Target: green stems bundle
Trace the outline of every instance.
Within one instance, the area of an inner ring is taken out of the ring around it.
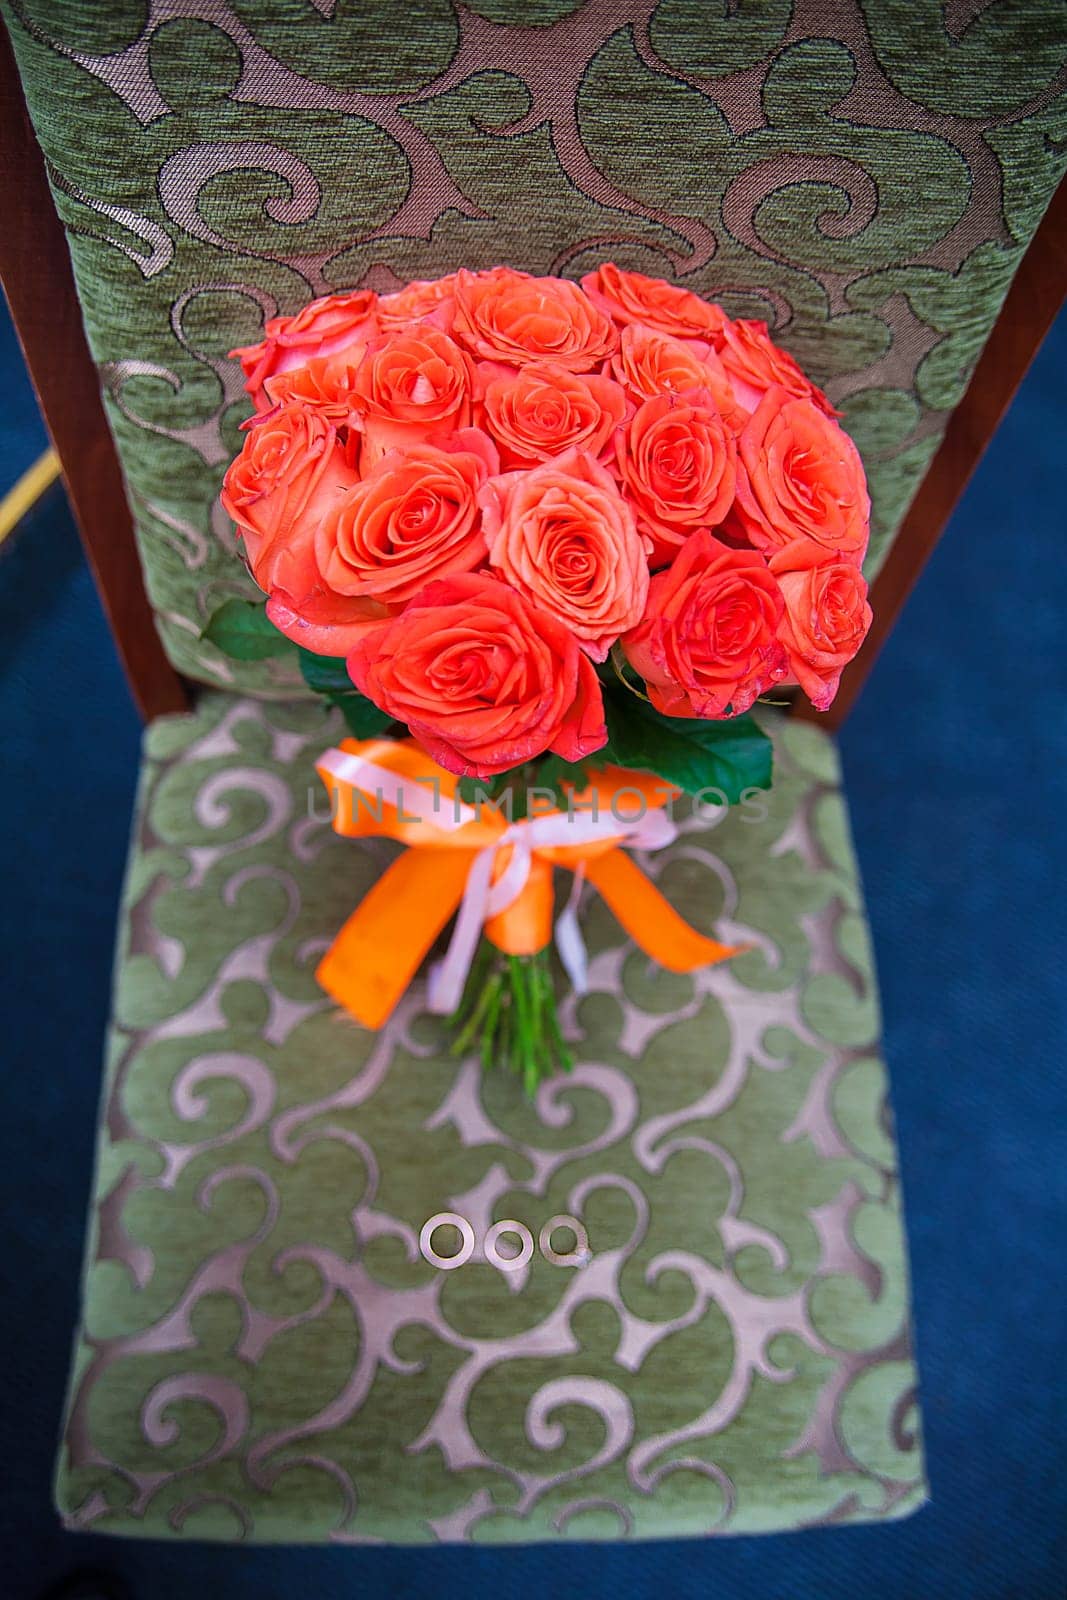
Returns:
[[[573,1067],[573,1057],[562,1036],[557,1013],[555,985],[547,951],[527,956],[507,955],[483,938],[459,1005],[448,1022],[456,1034],[450,1052],[457,1057],[476,1047],[484,1069],[499,1067],[519,1077],[526,1095],[533,1097],[541,1080]]]

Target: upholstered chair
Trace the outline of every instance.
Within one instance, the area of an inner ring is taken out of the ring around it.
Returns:
[[[1065,165],[1061,5],[814,0],[726,8],[695,0],[413,0],[152,0],[4,0],[10,46],[67,245],[157,633],[137,632],[138,576],[112,611],[149,723],[122,909],[80,1327],[58,1465],[57,1502],[69,1527],[130,1535],[266,1541],[512,1541],[746,1533],[903,1516],[925,1497],[899,1186],[868,931],[834,739],[827,727],[766,707],[777,780],[759,803],[692,818],[650,870],[694,925],[750,947],[731,963],[683,978],[652,969],[593,896],[586,903],[591,992],[564,1009],[578,1064],[527,1102],[511,1080],[452,1055],[416,984],[382,1033],[361,1031],[316,985],[315,962],[386,858],[331,833],[312,764],[340,727],[284,660],[234,663],[202,638],[207,617],[228,596],[253,594],[217,493],[248,408],[231,348],[254,341],[265,318],[336,287],[379,287],[497,262],[574,277],[605,260],[677,280],[770,327],[839,405],[869,471],[874,525],[868,576],[894,571],[886,618],[945,512],[927,469],[952,470],[944,435],[971,461],[966,433],[1019,351],[971,377]],[[9,284],[81,516],[104,579],[121,565],[128,529],[102,448],[87,466],[78,441],[97,436],[92,406],[65,410],[44,324],[64,330],[62,240],[35,282]],[[428,1249],[426,1225],[443,1212],[463,1217],[474,1243],[461,1269]],[[486,1248],[491,1224],[521,1222],[536,1248],[518,1272]],[[29,155],[4,180],[8,209],[32,178]],[[911,509],[912,545],[893,544]]]

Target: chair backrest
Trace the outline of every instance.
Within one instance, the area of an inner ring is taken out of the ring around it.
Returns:
[[[186,677],[279,695],[301,691],[279,662],[232,664],[198,638],[205,618],[223,597],[248,590],[216,492],[245,407],[229,347],[253,340],[263,317],[333,287],[398,282],[503,261],[535,271],[578,273],[605,259],[681,280],[740,315],[763,317],[840,405],[868,467],[875,516],[869,572],[890,580],[878,586],[879,641],[1062,296],[1063,203],[1052,209],[971,389],[967,382],[1065,167],[1067,13],[1058,0],[942,6],[938,0],[780,0],[724,11],[701,0],[477,0],[476,6],[287,0],[117,0],[103,8],[75,0],[9,0],[4,8],[30,114],[67,236],[90,349],[102,382],[157,624],[169,662]],[[78,480],[78,427],[56,423],[46,390],[62,385],[33,343],[47,336],[50,297],[70,294],[62,269],[27,241],[27,227],[60,249],[25,162],[16,151],[2,165],[5,218],[30,204],[3,250],[5,279],[72,488]],[[105,470],[108,529],[87,488],[78,507],[102,578],[131,564]],[[145,708],[155,710],[178,690],[156,658]],[[75,333],[66,304],[55,321],[51,366]],[[5,124],[25,140],[13,83],[5,83]],[[84,349],[72,363],[86,405]],[[861,680],[858,663],[840,706]]]

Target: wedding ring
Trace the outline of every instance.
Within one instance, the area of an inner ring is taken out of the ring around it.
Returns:
[[[569,1214],[561,1214],[552,1218],[542,1226],[539,1236],[539,1247],[543,1256],[553,1265],[568,1267],[584,1267],[590,1258],[588,1235],[584,1225],[581,1221]],[[552,1245],[552,1238],[555,1232],[565,1229],[573,1233],[575,1242],[571,1250],[564,1252],[556,1251]]]
[[[469,1260],[475,1249],[475,1235],[471,1224],[457,1213],[442,1212],[431,1217],[424,1225],[420,1233],[419,1242],[420,1251],[428,1262],[441,1270],[450,1271],[462,1266]],[[432,1238],[437,1229],[444,1226],[450,1226],[457,1230],[461,1239],[460,1249],[454,1255],[442,1256],[432,1246]]]
[[[523,1223],[510,1219],[493,1223],[486,1233],[483,1249],[487,1262],[504,1272],[515,1272],[526,1266],[532,1258],[534,1247],[533,1235]],[[502,1256],[497,1247],[498,1240],[505,1235],[511,1235],[519,1240],[519,1249],[513,1256]]]

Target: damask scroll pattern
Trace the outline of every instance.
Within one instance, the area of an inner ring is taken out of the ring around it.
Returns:
[[[842,406],[869,468],[876,520],[871,565],[877,567],[965,384],[1019,257],[1064,168],[1067,19],[1056,0],[944,9],[934,0],[901,7],[860,0],[808,0],[723,10],[696,0],[598,0],[556,6],[542,23],[508,0],[425,0],[398,31],[389,0],[354,7],[263,7],[250,0],[153,0],[98,8],[73,0],[6,0],[39,134],[49,157],[135,503],[146,567],[169,650],[192,675],[282,695],[297,686],[274,663],[232,667],[198,639],[207,612],[240,586],[214,496],[240,411],[238,379],[224,351],[254,334],[260,317],[331,288],[366,283],[380,287],[502,258],[532,270],[578,273],[606,258],[682,280],[741,314],[764,316]],[[62,109],[77,103],[77,128]]]
[[[332,734],[321,712],[208,696],[197,716],[154,725],[129,882],[82,1344],[68,1422],[59,1495],[71,1525],[132,1533],[344,1541],[648,1536],[742,1530],[899,1514],[922,1496],[920,1453],[902,1425],[912,1384],[893,1146],[883,1130],[884,1079],[858,893],[829,741],[803,727],[778,733],[780,778],[764,818],[687,819],[673,852],[645,863],[689,914],[753,944],[747,957],[691,979],[651,974],[603,909],[588,905],[592,991],[566,1014],[579,1064],[527,1106],[512,1083],[450,1060],[415,988],[384,1032],[369,1036],[330,1010],[311,976],[316,955],[379,868],[308,810],[310,758]],[[491,1222],[512,1216],[531,1226],[565,1210],[586,1224],[593,1258],[581,1271],[533,1260],[522,1273],[498,1273],[480,1247]],[[421,1222],[442,1209],[465,1215],[479,1240],[473,1261],[456,1273],[435,1272],[418,1253]]]

